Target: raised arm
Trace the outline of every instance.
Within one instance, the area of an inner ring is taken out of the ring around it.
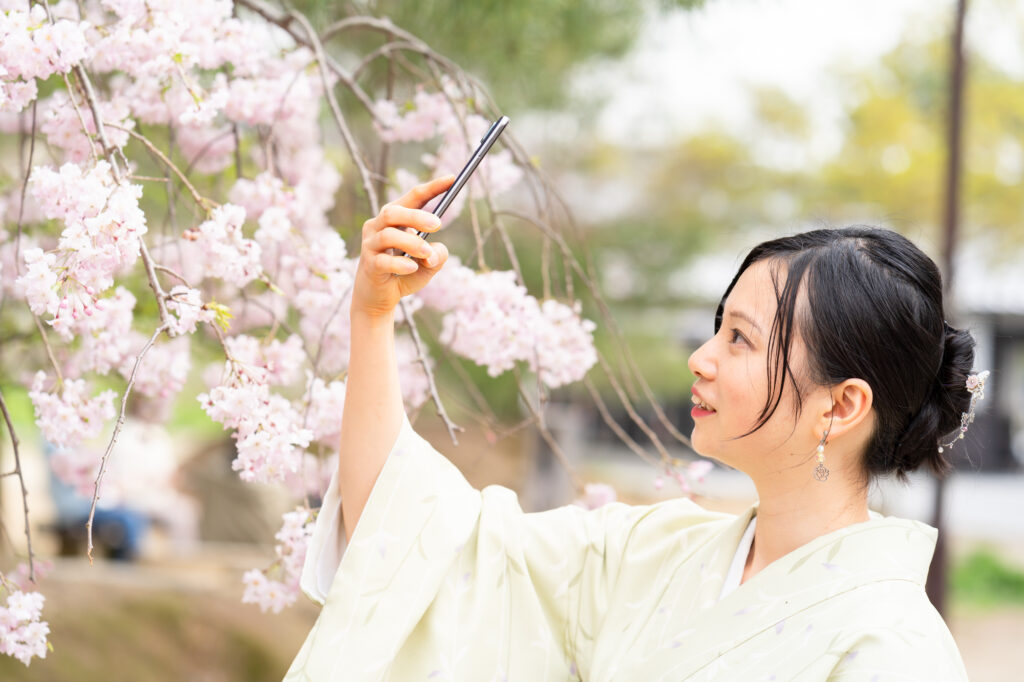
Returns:
[[[360,258],[353,288],[351,311],[351,349],[341,429],[338,479],[346,536],[351,537],[387,456],[398,435],[403,419],[403,407],[394,346],[394,310],[400,298],[418,291],[441,269],[449,256],[444,244],[427,242],[405,227],[434,233],[440,226],[439,220],[421,207],[450,186],[455,177],[446,176],[415,187],[398,200],[386,206],[363,226]],[[406,252],[416,260],[395,253]]]

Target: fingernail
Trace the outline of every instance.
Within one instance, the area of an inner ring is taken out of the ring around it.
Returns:
[[[430,268],[436,265],[438,261],[438,257],[436,253],[432,252],[426,259],[426,263]]]
[[[436,228],[440,227],[441,225],[441,220],[435,216],[431,222],[431,225]]]

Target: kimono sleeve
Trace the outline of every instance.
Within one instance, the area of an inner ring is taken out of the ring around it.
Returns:
[[[325,495],[303,567],[301,587],[310,598],[325,605],[292,670],[317,671],[313,679],[333,680],[339,675],[336,660],[366,673],[361,679],[412,679],[442,670],[453,679],[511,679],[563,679],[586,672],[594,639],[623,574],[639,582],[679,544],[679,530],[720,517],[684,500],[643,507],[614,503],[592,511],[570,506],[539,513],[524,513],[514,492],[498,485],[477,490],[405,420],[376,482],[348,546],[342,552],[340,504],[334,479]]]

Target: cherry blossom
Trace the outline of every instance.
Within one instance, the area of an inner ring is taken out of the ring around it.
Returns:
[[[0,605],[0,653],[12,656],[27,666],[33,657],[45,658],[47,653],[47,636],[49,632],[49,624],[40,618],[45,600],[44,594],[34,591],[23,591],[0,585],[0,595],[7,591],[5,604]]]
[[[169,291],[166,306],[168,310],[174,316],[169,319],[170,326],[168,333],[172,336],[194,333],[199,322],[212,322],[216,317],[216,312],[202,303],[200,291],[179,284]]]
[[[41,118],[40,129],[50,144],[64,149],[69,160],[79,163],[88,160],[95,151],[92,141],[83,131],[81,123],[84,119],[89,136],[95,136],[96,130],[95,121],[90,110],[79,104],[77,111],[64,91],[58,91],[49,100]],[[104,101],[99,103],[100,115],[105,124],[117,124],[107,128],[108,141],[118,148],[123,147],[129,139],[129,133],[120,128],[132,129],[135,123],[129,118],[130,112],[126,99],[120,98],[113,101]]]
[[[231,465],[243,481],[281,482],[287,475],[298,471],[301,460],[301,449],[308,446],[314,435],[312,431],[302,427],[301,415],[288,400],[281,396],[270,393],[266,378],[267,371],[263,368],[230,362],[230,371],[226,382],[197,397],[203,408],[212,419],[235,431],[232,435],[236,442],[237,456]]]
[[[515,273],[510,271],[494,271],[479,275],[456,263],[447,275],[448,266],[421,291],[420,298],[430,307],[448,311],[443,320],[441,339],[454,351],[487,368],[492,377],[514,368],[516,362],[524,362],[534,371],[539,371],[542,382],[553,388],[581,379],[597,360],[592,334],[595,324],[581,318],[578,310],[551,299],[541,304],[516,282]]]
[[[36,421],[47,441],[59,448],[71,448],[100,434],[105,423],[114,417],[113,399],[117,396],[114,390],[106,390],[94,397],[89,397],[87,382],[82,379],[65,379],[59,395],[43,389],[48,382],[46,372],[40,371],[35,374],[29,394],[36,413]]]
[[[574,501],[575,504],[589,510],[597,509],[616,500],[617,496],[614,488],[607,484],[601,483],[588,483],[584,485],[584,493],[582,497]]]
[[[267,575],[268,571],[253,570],[247,571],[243,577],[244,592],[242,602],[257,604],[263,612],[279,613],[283,608],[293,605],[299,593],[299,583],[302,567],[307,551],[309,539],[312,535],[314,516],[303,507],[283,514],[283,525],[274,537],[279,541],[275,547],[276,561],[271,570],[280,576],[280,580],[272,579]]]
[[[309,405],[306,425],[313,431],[315,440],[332,447],[337,445],[340,434],[341,417],[343,410],[345,395],[345,382],[335,380],[328,383],[318,377],[313,379],[311,373],[307,372],[307,380],[312,379],[312,384],[309,390]]]
[[[232,466],[243,481],[279,484],[295,498],[319,496],[336,468],[349,353],[351,291],[359,260],[348,252],[357,229],[339,223],[338,196],[348,217],[365,190],[357,186],[338,192],[354,158],[325,144],[324,77],[313,54],[276,25],[223,0],[184,5],[174,0],[62,0],[49,5],[0,0],[0,131],[29,136],[33,118],[25,109],[36,99],[36,144],[24,203],[19,182],[5,184],[0,197],[0,290],[7,316],[26,307],[45,322],[46,356],[56,368],[25,374],[38,428],[54,450],[49,462],[57,477],[91,497],[104,448],[94,443],[115,418],[114,390],[95,391],[96,376],[123,386],[134,375],[131,397],[166,416],[189,380],[197,346],[215,344],[225,360],[201,373],[210,387],[196,398],[209,417],[230,431],[237,449]],[[394,346],[405,408],[415,411],[431,397],[432,340],[498,374],[521,365],[551,388],[579,380],[594,363],[593,327],[576,303],[534,298],[512,272],[478,272],[453,258],[435,279],[395,313],[398,326],[413,322],[423,311],[440,319],[441,334],[418,347],[406,331],[397,333]],[[459,170],[489,122],[471,106],[476,98],[445,77],[439,90],[418,86],[409,103],[380,101],[371,107],[380,140],[413,147],[400,155],[408,165],[380,178],[394,193],[432,175]],[[284,515],[271,568],[246,572],[244,600],[276,613],[293,603],[315,512],[303,507]],[[49,626],[40,619],[43,597],[0,575],[0,652],[27,662],[44,655]],[[520,182],[523,173],[508,149],[493,149],[444,221],[448,224],[473,197],[499,196]],[[117,498],[116,466],[106,493]],[[12,226],[19,220],[23,230],[15,247]],[[343,88],[328,69],[326,86]],[[35,339],[34,322],[20,330]],[[104,123],[101,141],[93,111]]]
[[[87,57],[91,51],[84,34],[89,27],[88,23],[57,19],[53,24],[49,23],[43,5],[34,4],[25,12],[26,3],[0,11],[0,111],[19,111],[36,97],[36,79],[44,80],[55,73],[67,73],[75,65]]]
[[[242,227],[245,220],[245,209],[232,204],[225,204],[212,211],[210,218],[186,233],[186,238],[195,242],[200,249],[206,276],[219,278],[241,288],[260,275],[262,271],[260,260],[261,249],[258,243],[243,236]]]
[[[234,360],[262,370],[261,375],[271,385],[291,385],[302,373],[302,366],[306,358],[301,338],[293,333],[284,342],[274,339],[267,344],[254,337],[240,334],[226,340],[227,351]]]

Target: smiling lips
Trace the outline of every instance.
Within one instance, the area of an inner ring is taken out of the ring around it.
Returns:
[[[690,411],[696,416],[704,416],[707,414],[712,414],[716,412],[716,410],[705,402],[694,392],[691,398],[694,408]]]

